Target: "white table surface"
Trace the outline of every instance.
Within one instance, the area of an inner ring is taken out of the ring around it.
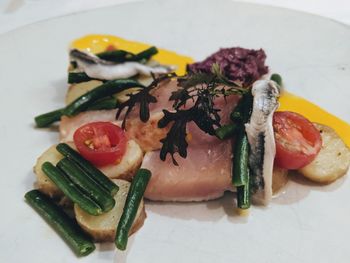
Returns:
[[[7,32],[26,25],[32,23],[48,19],[55,17],[93,9],[108,6],[136,1],[138,0],[51,0],[0,0],[0,34]],[[346,24],[350,25],[350,0],[241,0],[241,2],[249,2],[269,5],[283,7],[315,14],[331,18]],[[213,0],[218,2],[221,0]]]

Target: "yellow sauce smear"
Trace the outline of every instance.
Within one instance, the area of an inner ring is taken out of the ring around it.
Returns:
[[[299,113],[309,119],[310,121],[320,123],[332,127],[350,148],[350,125],[316,105],[298,96],[297,96],[285,91],[279,99],[280,103],[279,111],[291,111]],[[125,50],[134,53],[140,52],[150,47],[151,45],[133,41],[125,40],[125,39],[109,35],[88,35],[73,42],[71,46],[78,49],[86,50],[93,53],[97,53],[105,51],[108,46],[112,45],[119,49]],[[158,48],[159,52],[152,58],[162,64],[165,64],[177,66],[176,74],[183,75],[186,73],[186,64],[193,63],[193,59],[189,57],[180,55],[174,52]]]
[[[99,53],[105,51],[108,46],[112,45],[119,49],[128,51],[134,53],[138,53],[152,46],[150,45],[138,42],[126,40],[115,36],[107,35],[88,35],[74,41],[71,45],[71,47],[88,51],[94,53]],[[159,52],[151,58],[162,64],[169,65],[173,65],[177,67],[176,73],[180,76],[186,74],[186,65],[192,63],[193,63],[193,59],[189,57],[177,54],[177,53],[163,49],[157,47]]]

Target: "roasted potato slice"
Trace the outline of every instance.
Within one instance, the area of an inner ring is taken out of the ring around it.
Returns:
[[[316,128],[320,131],[322,139],[322,147],[320,151],[316,157],[311,163],[304,167],[298,170],[302,175],[313,181],[320,183],[328,184],[345,175],[349,169],[350,161],[350,151],[343,141],[333,129],[327,126],[319,124],[315,124]]]
[[[115,238],[116,230],[119,221],[122,214],[128,192],[130,187],[130,183],[128,181],[117,179],[112,180],[119,186],[119,191],[114,197],[116,204],[113,209],[106,213],[98,216],[94,216],[89,214],[85,212],[76,205],[74,205],[74,210],[76,218],[78,223],[87,233],[93,237],[96,242],[113,242]],[[144,202],[142,201],[138,209],[135,220],[129,233],[130,235],[137,231],[143,225],[146,215],[144,206]]]
[[[118,165],[109,165],[101,167],[100,170],[106,175],[110,178],[117,179],[122,179],[130,181],[134,175],[141,165],[143,158],[143,152],[139,145],[133,140],[129,140],[127,144],[127,148],[125,153],[121,161]]]
[[[35,186],[42,192],[51,197],[61,197],[63,196],[63,192],[50,180],[42,170],[41,167],[44,162],[50,162],[55,165],[64,157],[56,150],[56,145],[53,145],[48,149],[38,158],[36,163],[34,167],[34,172],[36,176],[37,182],[36,180]]]
[[[82,95],[95,88],[103,84],[103,82],[102,81],[94,80],[90,80],[90,81],[74,84],[70,85],[68,90],[66,94],[65,102],[67,105],[69,104]]]

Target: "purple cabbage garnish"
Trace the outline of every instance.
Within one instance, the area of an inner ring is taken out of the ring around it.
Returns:
[[[268,68],[265,64],[266,55],[263,49],[255,50],[235,47],[233,48],[221,48],[220,50],[206,58],[205,60],[191,64],[187,66],[187,71],[195,73],[200,72],[207,73],[211,73],[212,66],[215,62],[219,65],[222,72],[226,77],[232,81],[241,83],[244,88],[250,85],[255,81],[261,78],[261,76],[268,72]]]

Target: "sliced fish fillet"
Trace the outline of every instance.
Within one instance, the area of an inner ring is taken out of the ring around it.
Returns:
[[[186,160],[176,155],[179,166],[175,166],[172,161],[169,155],[165,161],[161,161],[159,157],[159,151],[154,151],[146,153],[141,167],[149,169],[153,174],[145,192],[145,197],[152,200],[165,201],[198,201],[214,199],[223,195],[224,191],[228,190],[232,190],[231,175],[231,147],[230,143],[226,142],[217,141],[216,144],[204,145],[201,147],[189,147]]]

